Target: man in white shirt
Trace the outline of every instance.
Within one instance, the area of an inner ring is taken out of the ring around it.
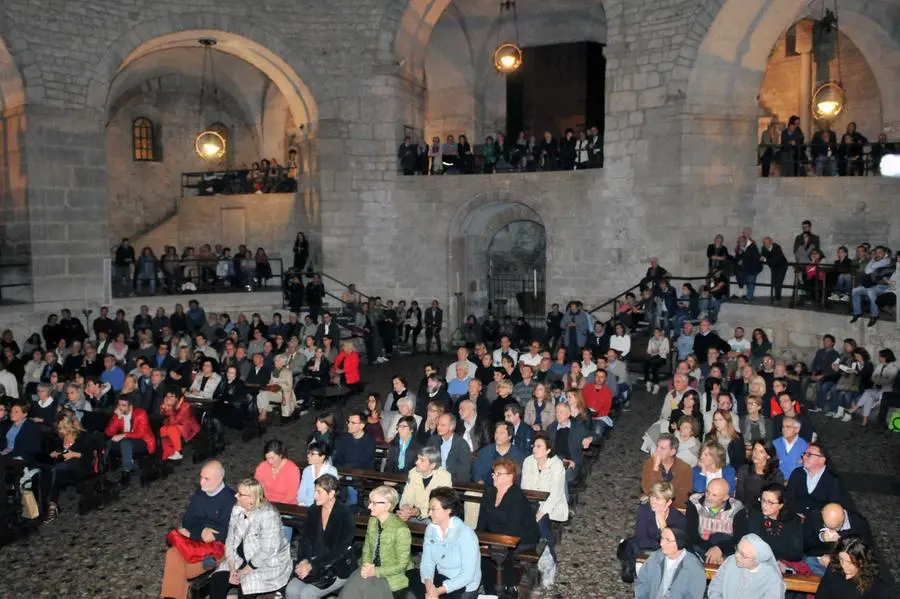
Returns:
[[[519,363],[523,363],[528,365],[537,370],[540,365],[542,357],[540,351],[541,347],[539,342],[535,340],[531,342],[528,353],[524,354],[519,357]]]
[[[493,352],[493,364],[495,368],[499,368],[503,365],[501,361],[504,355],[508,355],[512,358],[514,365],[518,362],[518,352],[514,349],[511,348],[511,341],[508,335],[503,335],[500,340],[500,348]]]
[[[736,327],[734,331],[734,337],[728,341],[729,348],[728,357],[729,361],[736,360],[739,355],[750,356],[751,344],[750,340],[745,337],[744,330],[742,327]]]
[[[449,365],[447,369],[445,378],[448,383],[457,378],[456,373],[456,366],[463,363],[466,367],[466,378],[470,379],[474,377],[477,370],[477,365],[468,359],[469,351],[466,346],[459,346],[456,351],[457,360]]]

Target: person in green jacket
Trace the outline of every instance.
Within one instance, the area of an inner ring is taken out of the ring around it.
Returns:
[[[399,494],[393,487],[381,486],[371,491],[369,498],[369,509],[371,516],[368,523],[366,536],[362,551],[361,567],[352,574],[339,595],[339,599],[401,599],[405,597],[409,581],[405,572],[412,567],[410,558],[411,548],[411,533],[406,523],[396,516],[393,512],[399,502]]]

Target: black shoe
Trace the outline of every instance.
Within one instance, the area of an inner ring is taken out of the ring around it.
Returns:
[[[130,485],[131,479],[131,471],[122,471],[121,474],[119,483],[122,488],[126,488]]]
[[[853,316],[849,322],[852,324],[853,323],[860,319],[861,315],[853,315]]]
[[[878,321],[878,317],[871,317],[868,321],[867,326],[870,327],[874,326],[877,322]]]

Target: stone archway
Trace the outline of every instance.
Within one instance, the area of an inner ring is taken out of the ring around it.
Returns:
[[[549,235],[544,220],[536,209],[526,204],[527,197],[516,198],[514,194],[498,193],[474,200],[451,229],[450,288],[458,300],[454,307],[462,307],[462,318],[473,313],[481,322],[493,300],[505,300],[503,313],[517,316],[526,312],[531,316],[539,310],[543,311],[544,295],[543,290],[547,269],[547,240]],[[522,292],[539,296],[522,305],[517,294]],[[513,256],[517,248],[528,253],[528,259],[516,261]],[[527,230],[527,241],[516,238]],[[535,270],[537,271],[538,287],[534,287]],[[454,324],[458,315],[454,313]]]

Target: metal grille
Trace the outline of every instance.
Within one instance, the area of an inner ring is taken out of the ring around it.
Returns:
[[[500,322],[508,315],[514,320],[523,315],[527,322],[533,327],[543,327],[546,314],[546,305],[545,274],[544,270],[532,270],[530,275],[523,273],[493,273],[489,278],[489,293],[490,309]]]

